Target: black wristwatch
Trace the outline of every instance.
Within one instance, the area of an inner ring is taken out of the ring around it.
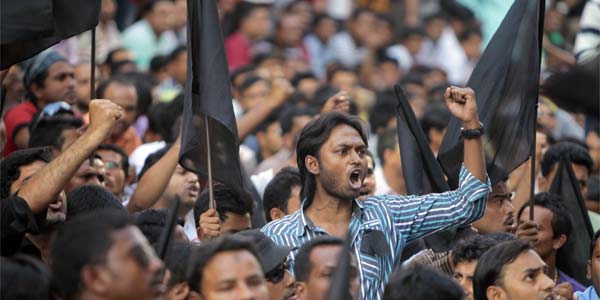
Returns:
[[[481,137],[484,133],[484,127],[483,123],[480,122],[480,127],[475,129],[466,129],[463,127],[461,127],[461,134],[463,138],[468,139],[473,139]]]

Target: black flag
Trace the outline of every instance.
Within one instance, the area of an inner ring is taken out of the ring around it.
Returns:
[[[101,5],[101,0],[80,0],[76,1],[66,0],[29,0],[25,1],[13,0],[3,0],[0,12],[0,61],[0,69],[5,69],[36,54],[65,39],[95,27],[98,23]]]
[[[589,246],[594,234],[593,228],[576,178],[573,171],[570,160],[562,156],[557,171],[549,191],[560,196],[561,200],[570,214],[573,225],[571,233],[566,244],[557,252],[557,268],[569,275],[585,286],[591,285],[591,283],[586,277],[587,262],[589,255]]]
[[[469,79],[467,86],[475,90],[480,119],[485,126],[484,145],[488,174],[492,182],[498,182],[505,173],[509,173],[528,159],[533,142],[534,126],[540,72],[539,37],[538,26],[540,13],[538,0],[530,1],[515,1],[485,50]],[[460,168],[463,158],[463,146],[460,133],[461,122],[452,116],[440,149],[438,158],[447,176],[450,187],[454,189],[457,187]],[[503,170],[498,173],[493,170]]]
[[[188,0],[188,66],[183,119],[182,143],[179,161],[182,166],[199,174],[208,176],[210,163],[213,176],[216,180],[228,186],[240,195],[242,194],[242,181],[239,157],[239,145],[236,121],[234,116],[228,70],[222,35],[215,0]],[[207,145],[207,133],[211,142]],[[210,162],[208,158],[210,153]]]

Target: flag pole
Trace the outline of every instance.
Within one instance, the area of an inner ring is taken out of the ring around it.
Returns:
[[[91,63],[90,61],[91,67],[90,88],[90,100],[96,98],[95,83],[95,69],[96,63],[95,65],[96,53],[96,27],[95,27],[91,29]]]
[[[208,118],[207,114],[204,114],[205,118],[206,141],[207,153],[207,161],[208,177],[209,199],[209,208],[216,209],[216,203],[214,198],[213,187],[212,171],[211,154],[210,136],[209,129],[209,125]]]
[[[530,193],[529,206],[529,220],[533,222],[534,216],[534,203],[536,168],[536,157],[537,113],[539,93],[539,72],[538,74],[537,83],[538,89],[538,96],[535,100],[536,102],[535,109],[533,112],[533,119],[532,117],[533,125],[533,137],[531,147]],[[541,72],[542,55],[542,51],[544,31],[545,5],[545,0],[539,0],[538,17],[538,46],[539,56],[540,70]]]

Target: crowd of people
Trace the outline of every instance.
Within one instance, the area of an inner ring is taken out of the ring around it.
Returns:
[[[241,194],[233,187],[214,181],[211,196],[207,177],[184,168],[179,162],[189,57],[196,54],[188,52],[187,0],[102,0],[100,19],[96,29],[95,56],[92,62],[90,31],[65,40],[27,60],[2,71],[0,139],[1,299],[170,299],[334,300],[332,291],[344,287],[343,299],[362,300],[441,299],[456,300],[599,300],[600,286],[600,112],[561,108],[561,100],[541,95],[537,112],[536,165],[528,161],[495,182],[487,176],[482,137],[488,125],[480,122],[475,91],[465,86],[482,53],[514,1],[501,0],[326,0],[216,0],[223,35],[239,141],[239,157],[245,183]],[[400,85],[436,157],[451,117],[463,122],[464,157],[457,189],[440,194],[408,195],[403,169],[396,123],[398,101],[393,86]],[[546,6],[540,81],[592,60],[600,54],[600,0],[547,0]],[[549,191],[563,159],[569,160],[595,234],[590,242],[586,279],[559,269],[560,251],[580,230],[561,196]],[[425,241],[426,236],[459,227],[459,233],[440,250]],[[174,201],[179,202],[172,238],[165,245],[164,236],[169,230],[169,209]],[[344,277],[348,285],[334,286],[336,276]],[[348,257],[346,273],[341,272],[342,257]],[[530,186],[529,174],[536,173],[535,186]]]

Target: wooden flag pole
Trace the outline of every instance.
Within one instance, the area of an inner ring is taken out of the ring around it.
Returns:
[[[529,218],[530,221],[533,221],[534,217],[534,203],[536,168],[536,150],[537,118],[537,113],[539,93],[539,87],[538,90],[538,98],[535,99],[536,103],[534,112],[533,113],[533,136],[531,148],[531,164],[530,181]],[[541,71],[542,56],[542,52],[544,29],[545,5],[545,0],[539,0],[538,17],[538,46],[539,54],[540,69]],[[537,78],[538,82],[539,84],[539,78]]]
[[[91,63],[90,61],[91,67],[90,88],[90,100],[96,98],[95,81],[95,69],[96,63],[95,65],[96,53],[96,27],[95,27],[91,29]]]
[[[216,209],[216,203],[214,198],[213,187],[212,171],[211,154],[210,138],[208,117],[205,113],[205,123],[207,151],[207,159],[208,177],[209,199],[209,208]]]

